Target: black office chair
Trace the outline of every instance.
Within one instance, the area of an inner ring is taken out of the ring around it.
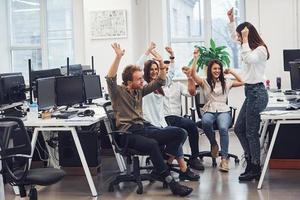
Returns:
[[[21,197],[26,197],[26,191],[25,186],[32,186],[28,195],[30,200],[38,200],[36,188],[35,190],[35,185],[47,186],[55,183],[61,180],[65,176],[65,172],[63,170],[52,168],[47,168],[29,169],[29,159],[31,159],[31,144],[30,139],[21,119],[15,118],[0,118],[0,158],[2,162],[2,168],[1,173],[3,176],[5,184],[6,182],[13,186],[17,186],[19,189]]]
[[[201,93],[197,93],[194,97],[195,104],[195,108],[191,108],[191,117],[193,121],[195,121],[197,125],[198,127],[198,128],[202,129],[202,120],[201,122],[202,117],[201,108],[203,108],[204,104],[204,101],[201,101]],[[236,112],[236,108],[232,107],[230,107],[231,117],[232,115],[232,120],[231,124],[229,128],[232,128],[234,124]],[[212,157],[211,152],[212,151],[201,151],[199,154],[199,158],[201,159],[204,157]],[[240,160],[239,159],[236,155],[228,153],[228,158],[234,158],[235,163],[238,164]],[[217,158],[212,158],[212,166],[215,167],[217,166],[216,159]],[[214,123],[214,130],[218,130],[218,128],[217,123]],[[197,113],[199,120],[196,122],[196,114]],[[219,154],[220,156],[220,151]]]
[[[140,167],[139,156],[147,156],[144,154],[128,147],[128,139],[127,135],[131,133],[122,131],[119,131],[116,129],[114,113],[110,102],[108,102],[102,105],[107,115],[111,128],[112,132],[110,132],[112,140],[112,145],[114,145],[116,153],[120,153],[124,157],[126,157],[127,165],[133,165],[132,171],[128,171],[132,167],[128,167],[127,174],[121,174],[116,176],[114,180],[110,182],[108,190],[110,192],[114,192],[114,186],[122,182],[134,182],[137,184],[138,188],[136,192],[138,194],[143,194],[143,187],[142,182],[147,180],[151,182],[157,180],[149,173],[145,173],[141,174],[141,170],[152,170],[153,168],[152,166]],[[121,141],[126,141],[125,144],[121,145]]]

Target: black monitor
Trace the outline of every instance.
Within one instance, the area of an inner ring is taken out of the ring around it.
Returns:
[[[292,61],[296,60],[300,60],[300,49],[286,49],[288,50],[283,50],[283,55],[284,67],[284,71],[290,71],[290,67],[289,62]]]
[[[101,84],[100,80],[100,76],[98,75],[85,75],[83,76],[84,84],[85,98],[87,102],[92,103],[90,102],[94,99],[101,98],[102,96]]]
[[[39,110],[47,110],[51,108],[56,105],[56,101],[55,84],[55,77],[51,77],[49,78],[45,78],[37,79],[37,101]]]
[[[60,69],[58,68],[52,68],[54,69],[39,70],[31,71],[31,80],[30,80],[32,85],[33,93],[35,98],[37,97],[36,82],[37,79],[42,78],[53,77],[60,76],[62,75]]]
[[[1,74],[0,79],[0,105],[9,104],[20,102],[26,100],[26,98],[25,91],[26,91],[24,78],[21,73],[12,73],[8,74]]]
[[[74,65],[69,65],[69,75],[74,76],[81,76],[83,72],[83,70],[81,64],[72,64]],[[67,66],[61,66],[62,70],[66,72],[63,74],[67,74]]]
[[[75,104],[83,103],[84,101],[84,89],[83,80],[82,76],[62,76],[60,77],[56,77],[56,102],[57,106],[71,106]]]
[[[300,61],[291,61],[290,64],[290,73],[291,85],[291,89],[294,90],[300,90]]]

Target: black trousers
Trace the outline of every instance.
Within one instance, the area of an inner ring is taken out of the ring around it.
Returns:
[[[159,173],[164,173],[168,168],[164,161],[163,157],[160,146],[165,146],[164,152],[171,155],[177,155],[178,149],[181,144],[183,144],[186,139],[187,135],[185,131],[180,128],[171,126],[164,128],[159,128],[154,126],[149,123],[144,123],[146,124],[142,125],[137,124],[133,125],[127,130],[133,134],[127,135],[128,147],[149,155],[151,159],[155,169]]]
[[[179,116],[174,115],[170,115],[165,117],[166,120],[169,125],[179,127],[184,129],[187,131],[192,155],[191,154],[191,158],[195,158],[199,156],[199,134],[198,129],[196,124],[193,120]]]

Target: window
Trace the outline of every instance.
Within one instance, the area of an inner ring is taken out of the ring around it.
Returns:
[[[39,0],[8,0],[9,4],[8,9],[9,9],[10,41],[11,61],[12,71],[17,72],[22,72],[25,79],[28,80],[28,59],[31,59],[33,69],[44,69],[58,67],[66,64],[66,57],[70,57],[70,61],[74,61],[73,48],[72,9],[72,0],[67,0],[63,1],[57,0],[49,0],[45,1]]]
[[[228,47],[228,51],[232,56],[231,66],[239,69],[238,54],[238,47],[232,42],[227,29],[227,25],[228,21],[226,12],[229,8],[234,7],[236,11],[237,17],[236,21],[239,22],[244,18],[242,14],[244,13],[244,0],[168,0],[168,21],[169,41],[176,55],[176,67],[175,77],[185,77],[181,71],[180,67],[188,64],[192,57],[192,52],[195,45],[205,45],[212,37],[218,46],[224,45]],[[201,70],[199,73],[204,74]]]
[[[176,55],[176,66],[175,77],[180,77],[184,75],[181,72],[180,67],[188,64],[192,57],[192,52],[195,45],[199,45],[204,44],[203,28],[204,24],[203,17],[203,1],[197,0],[168,0],[169,12],[169,37],[170,43]]]
[[[215,41],[218,46],[227,46],[227,50],[230,55],[231,60],[230,65],[235,68],[240,68],[240,66],[238,54],[238,47],[237,43],[232,42],[232,40],[227,29],[228,19],[227,14],[228,8],[234,7],[235,14],[236,18],[235,20],[237,25],[238,24],[242,21],[241,18],[245,18],[240,14],[245,12],[243,11],[244,6],[241,0],[212,0],[211,3],[212,31],[212,37]]]

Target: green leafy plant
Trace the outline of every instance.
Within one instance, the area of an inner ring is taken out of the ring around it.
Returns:
[[[224,67],[228,67],[230,66],[230,62],[229,53],[224,49],[228,48],[225,46],[221,46],[217,47],[216,44],[213,39],[210,39],[210,46],[211,47],[207,48],[204,46],[200,46],[196,45],[195,48],[198,48],[200,52],[200,54],[199,58],[197,62],[197,72],[199,72],[199,70],[204,68],[204,66],[207,66],[208,62],[213,59],[217,59],[222,63]],[[190,65],[192,64],[193,60],[194,59],[192,59],[189,64]]]

